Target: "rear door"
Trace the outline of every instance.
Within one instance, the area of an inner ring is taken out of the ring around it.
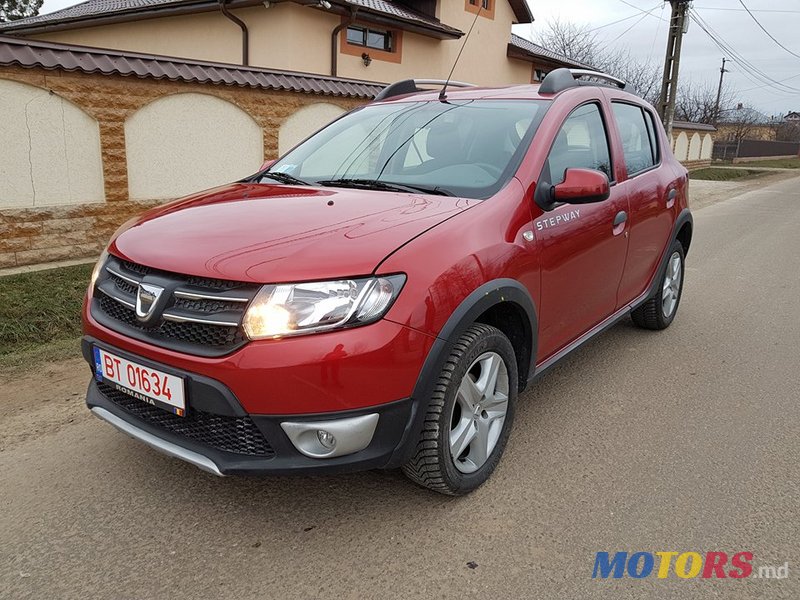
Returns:
[[[612,165],[606,114],[601,103],[593,101],[578,106],[565,120],[556,136],[540,177],[542,181],[555,185],[562,182],[567,168],[588,168],[604,172],[611,181],[611,197],[603,202],[592,204],[565,204],[549,212],[542,212],[535,206],[534,228],[541,265],[541,288],[538,362],[543,362],[574,341],[613,313],[617,305],[617,292],[624,268],[627,246],[624,220],[615,227],[627,210],[627,199],[614,183],[614,170]]]
[[[624,273],[620,284],[618,308],[634,300],[644,292],[658,267],[665,245],[671,234],[674,217],[674,172],[662,163],[663,152],[658,120],[650,110],[637,104],[615,99],[611,103],[624,159],[624,178],[618,185],[620,191],[625,193],[629,202],[629,248]]]

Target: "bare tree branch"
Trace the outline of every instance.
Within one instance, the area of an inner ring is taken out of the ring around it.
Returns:
[[[7,22],[38,15],[40,9],[44,0],[0,0],[0,22]]]

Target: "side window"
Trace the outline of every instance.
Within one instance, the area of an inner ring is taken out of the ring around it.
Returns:
[[[654,163],[657,164],[660,160],[659,139],[657,133],[657,127],[655,119],[652,113],[648,111],[644,111],[646,124],[647,124],[648,132],[650,139],[651,146]]]
[[[566,169],[571,168],[587,168],[601,171],[613,180],[607,134],[599,106],[595,104],[588,104],[578,108],[568,117],[557,136],[547,162],[553,186],[563,182]]]
[[[650,117],[645,119],[645,113],[641,107],[624,103],[614,102],[612,105],[622,140],[625,162],[629,178],[654,166],[657,162],[657,147],[655,146],[654,125]]]

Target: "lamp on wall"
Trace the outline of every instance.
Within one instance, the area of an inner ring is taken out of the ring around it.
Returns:
[[[369,67],[372,61],[372,59],[368,53],[362,53],[361,57],[363,63],[365,67]]]

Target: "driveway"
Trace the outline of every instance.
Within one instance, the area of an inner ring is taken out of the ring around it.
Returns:
[[[233,598],[593,598],[800,598],[800,230],[800,179],[794,177],[710,206],[696,212],[696,236],[688,259],[685,295],[674,325],[662,333],[643,332],[624,322],[583,348],[522,396],[506,456],[489,483],[467,498],[446,498],[413,486],[396,473],[372,472],[336,477],[219,479],[154,452],[88,415],[80,404],[89,369],[78,360],[51,366],[45,374],[0,383],[0,474],[0,598]],[[656,579],[592,580],[594,554],[598,551],[753,551],[755,566],[789,564],[789,579],[709,580]]]

